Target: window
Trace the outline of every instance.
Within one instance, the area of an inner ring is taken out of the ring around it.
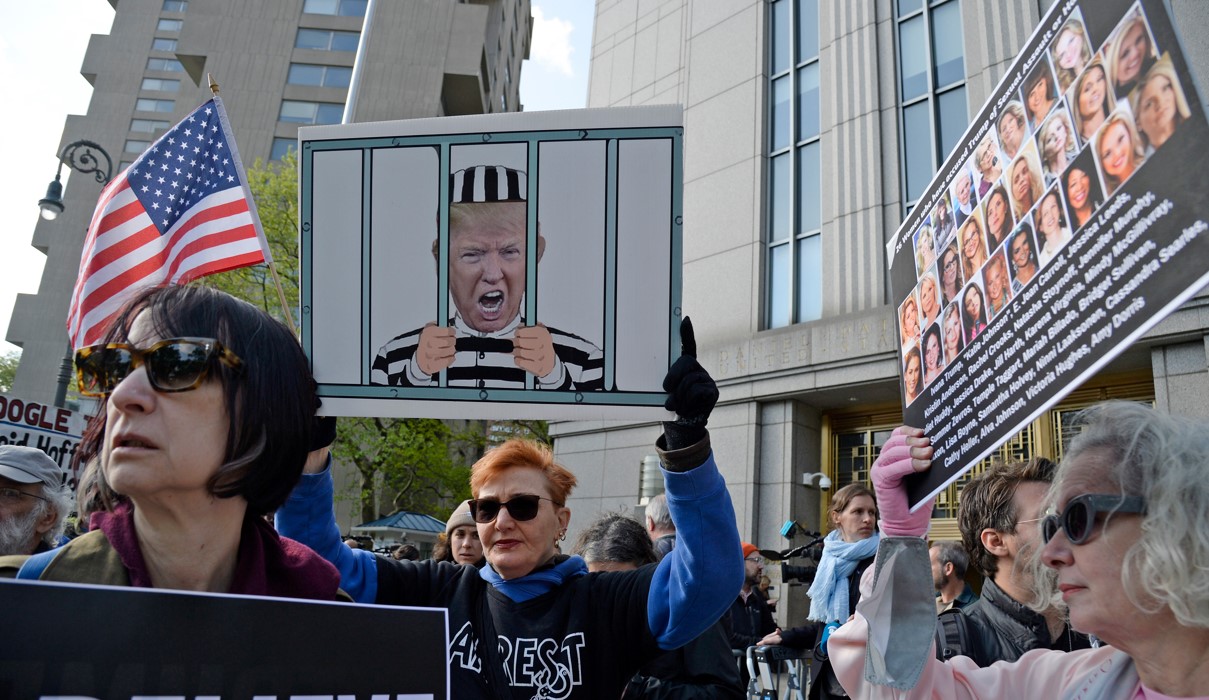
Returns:
[[[768,73],[770,80],[768,93],[766,138],[768,161],[767,195],[766,326],[772,328],[818,319],[822,314],[820,111],[818,0],[773,0],[769,5]]]
[[[139,119],[132,119],[129,131],[140,133],[153,133],[160,130],[165,130],[170,127],[170,122],[163,120]]]
[[[151,144],[151,142],[146,140],[128,139],[125,143],[123,151],[127,152],[136,153],[143,153]]]
[[[179,32],[181,29],[183,24],[183,20],[175,19],[159,19],[157,26],[157,31],[168,32]]]
[[[500,97],[501,111],[508,112],[508,104],[507,97],[506,93],[501,93]]]
[[[184,72],[183,66],[178,60],[161,58],[149,58],[147,64],[147,70],[152,71],[175,72]]]
[[[164,0],[162,7],[162,11],[167,12],[175,12],[182,13],[186,11],[188,3],[187,0]]]
[[[175,52],[178,39],[158,38],[153,39],[152,50],[157,51]]]
[[[296,150],[297,142],[295,139],[277,137],[273,140],[270,158],[271,161],[280,161],[289,152]]]
[[[345,88],[349,86],[353,68],[347,67],[292,63],[289,67],[287,83],[291,84],[315,86]]]
[[[912,208],[948,153],[954,148],[967,125],[967,107],[962,26],[959,0],[896,0],[896,18],[898,82],[904,212]]]
[[[136,102],[136,111],[145,112],[170,112],[174,111],[174,100],[140,98]]]
[[[356,51],[359,43],[359,33],[355,32],[299,28],[294,48],[328,51]]]
[[[304,0],[303,13],[314,14],[364,17],[368,0]]]
[[[330,103],[288,100],[283,100],[280,112],[279,121],[303,124],[335,124],[341,122],[345,105],[338,103]]]
[[[174,92],[179,91],[180,84],[180,80],[173,79],[143,78],[141,86],[141,90],[154,91],[169,91]]]

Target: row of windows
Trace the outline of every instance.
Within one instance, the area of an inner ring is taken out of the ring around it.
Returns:
[[[168,129],[171,124],[168,120],[145,119],[137,119],[132,119],[129,131],[139,133],[153,133]]]
[[[820,87],[818,0],[769,0],[768,9],[767,173],[766,228],[766,327],[774,328],[821,318],[822,313]],[[909,211],[967,126],[964,54],[961,26],[960,0],[895,0],[896,54],[904,213]]]
[[[359,41],[359,32],[300,28],[296,38],[295,48],[326,51],[348,51],[352,52],[357,50]]]
[[[342,120],[344,108],[343,103],[336,103],[290,100],[283,100],[279,115],[279,121],[309,125],[337,124]]]
[[[175,101],[170,99],[140,98],[136,100],[135,111],[142,112],[151,112],[170,113],[174,111],[175,107]]]
[[[328,87],[345,88],[349,87],[352,74],[352,67],[332,66],[310,64],[292,63],[289,67],[287,83],[298,85]]]
[[[283,100],[278,117],[279,121],[307,125],[318,125],[339,123],[343,119],[344,104],[295,100]],[[351,67],[298,63],[290,63],[286,84],[323,87],[346,88],[351,84],[352,71]],[[299,28],[294,48],[310,50],[356,52],[360,37],[358,32]],[[305,0],[303,13],[349,16],[364,16],[365,0]],[[296,139],[281,137],[273,139],[269,160],[278,161],[296,147]]]
[[[766,273],[768,282],[765,323],[770,328],[821,318],[821,174],[818,0],[772,0],[769,9],[769,68],[767,153],[769,157]]]
[[[161,91],[174,92],[179,91],[181,81],[177,79],[143,78],[140,89],[148,91]]]
[[[148,59],[146,69],[150,71],[175,72],[184,72],[183,66],[177,59],[153,58]]]
[[[345,16],[364,17],[367,5],[367,0],[304,0],[303,13],[339,16]]]
[[[172,124],[167,120],[161,119],[133,118],[128,131],[132,133],[154,135],[168,129]],[[170,114],[175,110],[175,100],[169,99],[137,98],[134,111]],[[180,79],[158,78],[143,78],[139,88],[144,91],[165,92],[179,92],[181,83]],[[183,65],[176,59],[150,57],[147,62],[145,70],[160,72],[183,72]],[[127,153],[142,153],[150,147],[152,141],[144,138],[130,138],[125,141],[123,151]],[[177,33],[183,28],[183,19],[160,18],[155,29],[159,32]],[[177,48],[177,38],[155,37],[152,42],[151,51],[175,52]],[[188,0],[163,0],[162,12],[183,13],[187,10]],[[123,160],[122,168],[129,164]]]
[[[899,96],[904,214],[910,210],[938,169],[945,156],[955,145],[968,124],[964,60],[959,0],[897,0],[895,18],[898,49],[898,88]]]

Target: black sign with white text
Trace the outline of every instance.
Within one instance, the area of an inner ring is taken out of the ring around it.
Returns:
[[[933,496],[1093,374],[1209,281],[1209,171],[1201,163],[1209,141],[1205,112],[1162,0],[1069,0],[1053,6],[887,248],[893,294],[898,303],[905,424],[923,427],[935,446],[934,467],[908,484],[913,506]]]
[[[447,611],[337,603],[4,580],[0,579],[0,598],[3,602],[5,629],[0,638],[0,697],[126,700],[137,697],[209,698],[227,700],[265,700],[294,697],[393,700],[448,699]]]

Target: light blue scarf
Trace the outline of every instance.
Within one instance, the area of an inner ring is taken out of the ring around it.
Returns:
[[[825,623],[836,621],[844,623],[850,615],[848,579],[860,561],[876,553],[880,537],[876,532],[869,538],[852,543],[842,541],[839,530],[835,530],[828,534],[824,541],[823,553],[808,594],[811,600],[809,619]]]
[[[480,577],[515,602],[523,602],[541,595],[562,584],[566,581],[589,573],[585,562],[579,555],[573,555],[552,567],[539,570],[515,579],[505,580],[488,564],[479,569]]]

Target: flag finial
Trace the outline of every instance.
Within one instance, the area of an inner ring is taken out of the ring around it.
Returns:
[[[217,96],[219,93],[219,86],[210,73],[207,73],[207,78],[209,87],[212,91],[213,95]]]

